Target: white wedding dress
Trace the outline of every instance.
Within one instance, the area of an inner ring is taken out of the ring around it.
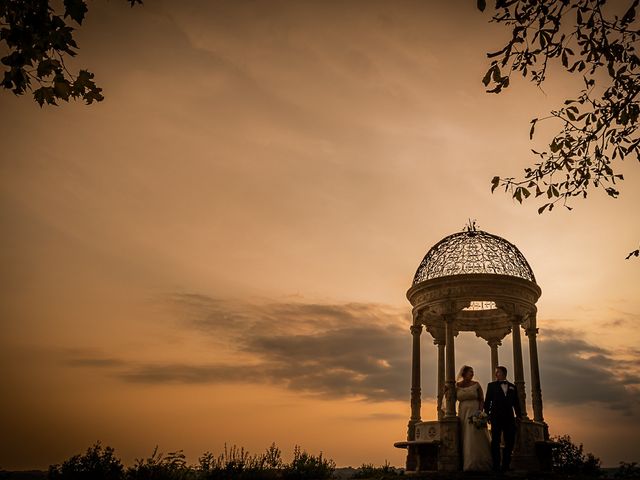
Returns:
[[[462,444],[463,470],[468,471],[488,471],[492,469],[492,458],[490,444],[490,436],[487,428],[478,429],[476,426],[469,422],[469,418],[479,409],[479,382],[467,387],[456,386],[457,399],[459,403],[458,415],[460,419]]]

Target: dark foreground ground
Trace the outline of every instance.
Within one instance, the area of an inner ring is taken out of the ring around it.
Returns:
[[[470,473],[434,473],[414,475],[403,475],[399,469],[400,475],[373,476],[371,480],[389,480],[403,478],[419,480],[494,480],[498,479],[507,480],[594,480],[595,477],[586,477],[548,474],[528,474],[512,472],[501,476]],[[47,471],[8,471],[0,470],[0,480],[46,480],[47,476]],[[351,467],[345,467],[341,468],[337,468],[334,475],[336,479],[343,480],[351,479],[358,470]],[[602,468],[603,474],[599,479],[613,479],[618,468]]]

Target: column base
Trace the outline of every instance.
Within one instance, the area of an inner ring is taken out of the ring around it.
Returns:
[[[415,440],[394,443],[394,447],[407,449],[406,474],[416,474],[424,472],[459,472],[461,468],[460,433],[459,417],[452,417],[448,419],[436,421],[419,422],[413,425]]]
[[[548,428],[546,424],[542,422],[536,422],[530,419],[524,418],[520,422],[516,435],[515,443],[512,458],[512,466],[514,470],[535,472],[545,471],[549,471],[551,464],[551,442],[548,442]]]
[[[443,418],[440,422],[440,445],[438,459],[438,471],[459,471],[461,468],[460,432],[459,418],[456,416]]]

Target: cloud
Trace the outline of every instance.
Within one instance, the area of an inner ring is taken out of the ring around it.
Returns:
[[[126,362],[105,358],[75,358],[69,364],[78,367],[111,368],[111,374],[125,381],[144,384],[182,383],[266,383],[324,398],[358,397],[370,401],[407,400],[410,383],[410,358],[411,340],[406,312],[385,305],[358,303],[335,304],[283,301],[279,302],[226,300],[197,294],[178,294],[167,297],[168,305],[178,314],[176,328],[197,329],[215,341],[233,344],[237,352],[252,355],[255,359],[249,364],[187,364]],[[640,382],[640,351],[633,349],[613,351],[589,343],[573,330],[547,328],[538,340],[544,402],[560,404],[582,404],[593,403],[628,414],[638,405],[637,392]],[[478,359],[486,352],[476,345],[464,350],[466,358]],[[434,389],[430,382],[423,382],[423,397],[433,397]],[[431,342],[429,334],[423,334],[423,353]]]
[[[562,404],[570,404],[596,402],[611,408],[629,413],[633,405],[638,406],[638,401],[634,392],[640,385],[639,352],[631,352],[631,356],[625,351],[616,352],[591,344],[580,338],[579,333],[565,330],[558,331],[546,330],[545,340],[539,342],[539,354],[543,387],[543,396],[551,401]]]
[[[108,368],[126,366],[128,363],[120,359],[115,358],[97,357],[76,357],[68,360],[68,366],[81,367]]]

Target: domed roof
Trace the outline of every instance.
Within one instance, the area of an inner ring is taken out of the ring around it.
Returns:
[[[535,283],[535,277],[531,268],[523,255],[516,246],[505,239],[481,230],[476,230],[473,224],[461,232],[449,235],[433,246],[427,253],[420,264],[413,279],[413,285],[429,279],[451,275],[470,274],[494,274],[507,275],[522,278]]]

